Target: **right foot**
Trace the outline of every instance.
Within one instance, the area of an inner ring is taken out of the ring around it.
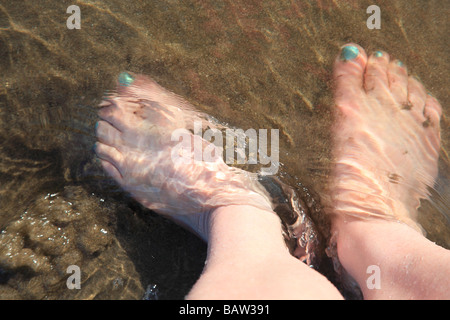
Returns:
[[[119,183],[121,187],[144,206],[169,217],[179,224],[187,228],[205,240],[207,239],[210,212],[221,206],[246,204],[272,212],[271,202],[266,192],[253,175],[245,171],[228,166],[219,155],[220,151],[216,146],[191,132],[196,120],[213,129],[218,127],[184,100],[163,88],[150,79],[142,75],[132,75],[122,72],[116,94],[111,96],[102,102],[99,115],[102,120],[97,123],[96,133],[98,140],[95,150],[105,171]],[[177,130],[183,130],[183,142],[189,141],[194,148],[198,142],[201,153],[207,147],[213,158],[208,161],[191,159],[192,148],[180,148],[181,142],[172,140],[172,134]]]
[[[335,217],[345,220],[348,215],[360,218],[379,217],[403,222],[418,230],[422,230],[416,221],[417,209],[420,204],[420,199],[428,196],[427,188],[433,187],[438,170],[438,160],[440,145],[440,117],[442,110],[436,99],[428,95],[421,83],[412,77],[408,77],[406,68],[399,60],[391,60],[387,53],[378,51],[368,57],[362,48],[354,44],[347,44],[335,63],[334,78],[336,82],[335,95],[336,121],[334,129],[334,151],[335,163],[330,186],[332,211]]]

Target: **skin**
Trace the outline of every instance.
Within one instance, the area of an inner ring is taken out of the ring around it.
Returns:
[[[340,262],[347,272],[358,282],[366,299],[421,299],[448,298],[450,271],[446,267],[450,262],[449,251],[437,246],[422,235],[420,226],[415,222],[420,199],[427,196],[427,187],[432,187],[437,174],[437,164],[440,141],[439,126],[441,107],[435,99],[428,95],[420,83],[407,75],[407,69],[382,51],[368,57],[362,48],[354,44],[347,44],[335,61],[334,69],[336,114],[334,152],[336,163],[330,178],[330,202],[327,209],[332,217],[332,229]],[[273,211],[268,195],[249,173],[230,168],[218,158],[211,162],[199,161],[180,163],[170,159],[175,146],[169,135],[178,128],[191,129],[193,121],[201,119],[210,127],[218,127],[181,98],[169,92],[145,76],[125,74],[120,77],[116,95],[102,102],[96,132],[98,139],[96,152],[106,172],[143,205],[181,224],[208,242],[208,255],[203,273],[186,299],[342,299],[341,294],[325,277],[290,255],[283,241],[280,220]],[[381,289],[369,289],[367,267],[376,265],[380,271]],[[210,144],[206,141],[200,141],[205,149]],[[190,139],[199,139],[191,134]]]
[[[436,176],[440,144],[440,130],[439,123],[442,110],[437,100],[428,94],[420,82],[408,75],[406,67],[397,60],[392,60],[387,53],[379,51],[369,56],[356,43],[347,45],[357,49],[358,54],[350,60],[342,59],[342,55],[336,59],[334,68],[336,117],[334,149],[336,165],[332,173],[331,184],[332,205],[330,211],[334,218],[333,227],[336,237],[338,256],[344,268],[359,284],[365,299],[448,299],[450,295],[450,271],[447,267],[450,260],[449,252],[426,239],[416,221],[417,211],[421,198],[427,198],[427,187],[433,187]],[[370,289],[366,282],[369,276],[366,269],[370,266],[378,266],[380,271],[380,289]]]
[[[324,276],[312,269],[290,254],[286,248],[282,237],[279,218],[272,212],[258,209],[251,206],[226,206],[214,210],[210,217],[210,236],[208,240],[208,252],[205,268],[201,276],[188,295],[186,299],[315,299],[343,299],[339,292]]]

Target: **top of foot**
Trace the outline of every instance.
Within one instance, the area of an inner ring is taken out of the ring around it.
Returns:
[[[417,209],[420,204],[420,199],[428,196],[428,188],[433,187],[437,173],[437,167],[440,145],[440,125],[441,107],[436,99],[429,95],[418,80],[408,75],[406,67],[398,60],[394,60],[385,52],[377,51],[368,56],[362,48],[355,44],[346,44],[336,60],[334,68],[336,121],[333,129],[335,166],[333,170],[330,187],[332,211],[337,215],[350,215],[360,217],[368,217],[372,216],[397,219],[419,230],[421,229],[416,220]]]
[[[102,120],[97,123],[96,132],[98,140],[95,150],[106,172],[111,176],[133,197],[146,207],[166,215],[203,238],[207,239],[208,219],[208,212],[220,206],[244,204],[251,205],[266,210],[272,210],[271,202],[265,190],[251,173],[227,166],[221,156],[221,151],[213,144],[192,132],[196,122],[203,127],[216,128],[215,124],[180,97],[164,89],[148,77],[129,73],[122,73],[119,77],[119,81],[116,93],[106,98],[101,104],[99,115]],[[211,157],[206,161],[197,158],[195,153],[199,151],[202,156],[207,149]]]

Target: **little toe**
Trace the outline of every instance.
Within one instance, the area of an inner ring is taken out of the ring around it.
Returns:
[[[114,127],[109,123],[101,120],[96,123],[96,135],[98,139],[101,143],[106,144],[110,146],[116,146],[121,144],[122,140],[122,134],[119,130]]]
[[[435,111],[439,118],[438,120],[440,121],[440,117],[442,116],[442,107],[438,100],[435,97],[428,93],[426,97],[426,108],[432,109]]]
[[[410,106],[411,110],[410,110],[416,121],[421,122],[427,121],[424,114],[425,103],[427,99],[427,95],[426,91],[424,87],[418,80],[413,77],[408,77],[408,99]]]
[[[428,94],[426,98],[424,111],[424,115],[429,123],[429,125],[435,128],[436,128],[438,132],[440,128],[440,120],[442,113],[442,108],[440,104],[437,100],[437,99],[432,96]]]
[[[119,150],[114,147],[98,142],[97,141],[94,147],[94,150],[96,154],[100,159],[108,162],[115,166],[119,171],[122,166],[124,159],[122,154]]]
[[[364,86],[366,92],[374,95],[378,98],[382,98],[383,99],[387,96],[389,96],[388,67],[390,61],[389,56],[386,52],[381,51],[377,51],[369,56],[367,62],[366,69],[364,77]]]
[[[440,156],[439,155],[440,145],[440,120],[442,113],[442,108],[438,101],[433,97],[431,95],[427,95],[427,98],[425,104],[424,114],[427,120],[423,124],[425,128],[430,130],[427,132],[429,144],[431,144],[432,148],[435,152],[436,157]]]
[[[335,83],[335,101],[337,106],[340,107],[347,106],[353,102],[356,96],[360,96],[363,92],[363,76],[367,60],[366,54],[363,48],[353,43],[349,43],[342,47],[341,54],[335,59],[333,76]]]
[[[393,97],[401,109],[408,109],[411,107],[408,103],[408,77],[407,70],[403,63],[398,60],[394,60],[389,63],[387,70],[388,71],[387,76],[388,74],[389,87]]]

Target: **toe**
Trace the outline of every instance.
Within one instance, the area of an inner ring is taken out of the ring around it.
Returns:
[[[106,106],[102,108],[98,111],[98,114],[101,119],[106,121],[116,128],[121,131],[124,131],[127,127],[124,121],[124,112],[122,109],[118,108],[116,104],[112,103],[108,106]]]
[[[101,120],[97,122],[96,127],[96,135],[98,139],[101,143],[106,144],[110,146],[116,146],[121,144],[122,140],[122,133],[114,127],[109,123]]]
[[[427,100],[426,98],[424,113],[426,120],[423,124],[425,128],[430,130],[427,133],[429,142],[435,152],[437,158],[439,156],[440,142],[440,118],[442,114],[442,110],[441,106],[437,100],[433,97],[431,95],[427,95]]]
[[[120,96],[132,96],[151,101],[156,101],[162,105],[170,105],[175,106],[184,110],[195,110],[195,108],[182,98],[162,87],[151,78],[141,74],[137,74],[129,72],[122,72],[119,76],[116,90]]]
[[[100,160],[102,166],[108,175],[114,179],[120,184],[123,184],[123,178],[121,174],[117,168],[112,164],[109,162],[104,160]]]
[[[115,166],[120,172],[120,167],[122,166],[124,159],[123,161],[123,156],[121,152],[117,149],[114,147],[98,142],[94,145],[94,150],[96,154],[101,160],[106,161]]]
[[[425,104],[427,97],[426,91],[422,84],[418,80],[413,77],[408,77],[408,99],[410,106],[410,110],[416,121],[421,122],[427,121],[426,120],[424,113]]]
[[[407,93],[408,91],[408,76],[406,67],[398,60],[394,60],[389,63],[387,69],[387,73],[389,85],[390,90],[396,102],[400,108],[409,109]]]
[[[353,101],[356,96],[360,96],[363,92],[363,76],[366,64],[367,58],[366,54],[363,48],[353,43],[350,43],[343,46],[340,54],[335,61],[334,66],[334,73],[333,75],[335,83],[335,101],[337,106],[347,105]]]
[[[439,131],[440,125],[440,118],[442,114],[442,108],[438,101],[435,98],[428,94],[426,98],[425,104],[424,113],[425,118],[429,121],[429,125],[435,128]]]
[[[378,97],[382,98],[387,96],[389,91],[388,72],[387,73],[389,62],[389,55],[386,53],[381,51],[377,51],[369,57],[367,62],[366,69],[364,77],[364,86],[367,93],[374,94],[378,99]]]

